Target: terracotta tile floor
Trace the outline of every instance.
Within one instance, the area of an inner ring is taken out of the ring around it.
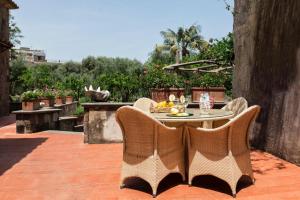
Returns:
[[[129,188],[119,190],[119,183],[122,149],[121,144],[105,144],[93,145],[83,144],[83,138],[82,134],[69,134],[51,131],[33,134],[15,134],[15,127],[14,120],[11,116],[10,118],[0,118],[0,200],[12,199],[31,200],[37,199],[40,200],[46,199],[53,200],[109,199],[152,199],[150,186],[138,179],[132,179],[128,181]],[[256,181],[256,185],[249,184],[247,179],[239,181],[237,199],[258,200],[272,200],[285,199],[295,200],[300,199],[300,168],[266,153],[255,151],[251,154]],[[183,184],[179,175],[174,174],[167,177],[160,185],[157,199],[175,200],[184,199],[199,199],[203,200],[210,199],[233,199],[229,187],[223,182],[213,177],[205,176],[199,177],[195,179],[193,187],[189,187],[185,184]]]

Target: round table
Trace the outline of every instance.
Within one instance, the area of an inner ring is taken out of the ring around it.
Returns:
[[[232,111],[227,111],[220,109],[211,109],[206,113],[202,113],[204,112],[199,109],[187,109],[185,112],[194,114],[192,116],[182,117],[173,117],[166,115],[169,113],[151,113],[152,116],[158,120],[164,123],[165,122],[181,122],[185,123],[192,122],[203,122],[203,128],[212,128],[212,125],[213,121],[214,121],[233,118],[234,114]]]

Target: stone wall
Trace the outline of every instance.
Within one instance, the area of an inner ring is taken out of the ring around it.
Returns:
[[[235,0],[234,23],[235,66],[233,84],[233,96],[244,96],[248,101],[250,105],[257,104],[261,106],[262,110],[257,122],[253,133],[251,136],[251,142],[254,147],[270,152],[282,158],[300,165],[300,58],[300,0],[286,0],[282,1],[268,0]]]
[[[90,144],[105,143],[109,143],[122,142],[122,133],[120,128],[115,119],[115,112],[119,107],[127,105],[133,105],[133,103],[86,103],[81,105],[83,105],[85,109],[84,120],[84,142]]]
[[[9,113],[9,62],[9,52],[8,50],[4,52],[0,52],[0,116],[8,115]],[[9,40],[8,22],[9,18],[9,13],[8,9],[0,7],[0,39],[3,41],[8,42]]]

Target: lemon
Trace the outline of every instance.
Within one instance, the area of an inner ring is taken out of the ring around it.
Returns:
[[[176,108],[172,108],[171,110],[171,114],[175,115],[178,114],[179,110]]]
[[[189,115],[188,113],[178,113],[177,115],[181,117],[185,117]]]
[[[173,107],[175,105],[174,102],[169,102],[168,106],[171,107]]]

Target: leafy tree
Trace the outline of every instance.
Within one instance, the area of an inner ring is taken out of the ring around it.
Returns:
[[[23,38],[22,33],[21,35],[21,30],[17,25],[14,19],[14,16],[10,15],[9,16],[9,37],[10,41],[13,45],[14,46],[21,44],[21,38]],[[16,57],[14,49],[11,49],[11,60],[16,59]]]
[[[15,16],[10,15],[9,18],[9,32],[10,40],[13,45],[17,45],[21,43],[20,39],[24,37],[21,35],[21,31],[20,29],[15,22],[14,17]]]
[[[225,64],[233,65],[234,59],[234,50],[233,39],[233,35],[232,33],[228,33],[228,35],[220,40],[216,39],[212,39],[210,42],[209,46],[200,56],[201,59],[213,59],[221,61]]]
[[[200,26],[196,25],[193,25],[188,28],[179,27],[177,31],[174,31],[170,29],[167,29],[167,31],[161,31],[161,34],[164,40],[164,41],[163,45],[157,45],[155,51],[159,53],[170,52],[171,55],[175,56],[176,60],[176,63],[179,63],[182,59],[182,57],[186,57],[192,53],[201,51],[206,44],[206,43],[203,39],[203,38],[200,34]]]
[[[110,100],[115,101],[123,101],[121,102],[135,101],[139,96],[140,98],[140,88],[141,90],[140,83],[141,83],[140,78],[136,75],[128,75],[120,73],[116,73],[112,74],[103,74],[101,75],[95,80],[94,85],[100,86],[103,89],[110,90],[111,94]]]
[[[27,70],[25,62],[21,59],[12,60],[12,61],[10,65],[10,93],[13,95],[20,94],[24,92],[25,88],[24,82],[21,78],[21,77],[26,71]]]
[[[78,74],[72,74],[68,76],[62,81],[64,81],[63,84],[64,89],[69,90],[70,90],[74,91],[76,96],[74,97],[77,99],[79,99],[80,96],[83,96],[84,88],[87,82],[87,78],[86,76],[82,76]]]
[[[42,65],[31,66],[27,66],[27,69],[24,74],[22,74],[20,78],[23,82],[27,89],[42,89],[47,87],[49,88],[53,87],[56,81],[53,71],[50,66],[51,65],[44,64],[40,64]]]

